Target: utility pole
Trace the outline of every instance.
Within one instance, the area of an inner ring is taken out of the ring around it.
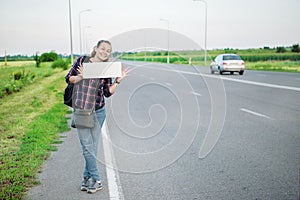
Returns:
[[[72,39],[73,41],[72,36],[72,22],[71,7],[71,0],[69,0],[69,18],[70,32],[70,46],[71,50],[70,48],[71,52],[71,65],[73,65],[73,43]]]

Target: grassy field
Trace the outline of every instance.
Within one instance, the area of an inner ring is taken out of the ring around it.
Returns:
[[[50,76],[59,71],[61,69],[53,69],[50,67],[51,63],[42,63],[40,67],[38,68],[36,67],[34,62],[30,61],[20,61],[18,62],[9,62],[5,66],[4,62],[0,62],[0,71],[1,69],[0,78],[0,98],[1,98],[6,95],[8,95],[15,92],[19,92],[22,88],[29,84],[30,84],[39,79],[42,78]]]
[[[20,91],[7,95],[3,96],[0,100],[1,109],[0,110],[0,192],[0,199],[22,199],[28,188],[37,183],[35,177],[45,159],[49,156],[49,151],[56,150],[55,144],[61,143],[59,133],[68,130],[67,121],[65,116],[68,109],[62,102],[63,96],[63,90],[65,86],[64,77],[67,71],[52,70],[48,65],[41,68],[47,73],[51,72],[51,74],[39,76],[32,82],[23,87]],[[8,66],[0,66],[9,74],[13,71],[19,68],[30,71],[34,73],[40,73],[38,68],[32,67],[32,63],[21,64],[20,62],[12,64]]]
[[[211,50],[207,51],[207,61],[205,65],[204,58],[204,51],[178,51],[170,52],[170,63],[177,64],[188,64],[198,66],[205,66],[209,66],[210,64],[218,54],[227,53],[234,53],[240,55],[245,62],[247,70],[260,70],[271,71],[294,72],[300,72],[300,53],[294,53],[290,52],[282,53],[276,53],[276,51],[271,49],[257,49],[237,50],[229,49],[227,50]],[[135,53],[123,54],[121,58],[125,60],[145,61],[152,62],[167,62],[167,52],[137,52]]]
[[[263,61],[261,62],[250,62],[246,63],[246,69],[249,70],[255,70],[270,71],[289,72],[295,72],[300,73],[300,61]]]

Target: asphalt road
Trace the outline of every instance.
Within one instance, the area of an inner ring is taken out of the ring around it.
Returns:
[[[120,85],[116,93],[107,102],[107,119],[100,143],[102,147],[99,151],[99,167],[104,181],[104,189],[92,195],[79,191],[83,161],[80,147],[75,130],[64,134],[64,142],[46,163],[40,176],[41,184],[30,190],[26,199],[128,199],[132,200],[149,199],[222,199],[227,200],[238,199],[299,199],[300,139],[300,74],[251,71],[245,71],[244,76],[210,74],[209,68],[140,62],[138,63],[127,63],[131,69],[130,75]]]

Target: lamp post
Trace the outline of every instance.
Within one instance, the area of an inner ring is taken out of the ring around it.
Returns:
[[[207,58],[207,2],[204,0],[192,0],[195,1],[200,1],[204,3],[205,5],[205,64],[206,66]]]
[[[80,54],[82,54],[82,37],[81,22],[81,15],[82,13],[91,11],[91,9],[85,9],[87,10],[83,10],[79,12],[79,29],[80,43]]]
[[[69,26],[70,31],[69,29],[70,33],[70,42],[71,56],[71,65],[73,65],[73,50],[72,35],[72,22],[71,7],[71,0],[69,0],[69,22],[70,28]]]
[[[87,26],[83,27],[83,38],[86,40],[82,40],[86,42],[83,42],[84,52],[84,54],[86,54],[87,44],[87,40],[86,36],[87,38],[86,34],[85,29],[90,28],[92,27],[90,26]]]
[[[170,37],[169,32],[169,24],[170,24],[169,20],[165,19],[161,19],[163,18],[159,19],[162,21],[166,21],[168,26],[168,39],[166,40],[168,40],[167,44],[168,48],[167,46],[168,50],[167,55],[168,53],[167,58],[167,63],[169,64],[170,59],[169,46],[169,41]]]

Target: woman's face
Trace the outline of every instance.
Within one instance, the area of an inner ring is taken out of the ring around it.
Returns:
[[[107,61],[109,59],[111,52],[112,48],[111,50],[111,45],[109,43],[103,42],[99,45],[100,46],[95,48],[96,53],[95,57],[98,57],[96,58],[102,61]]]

